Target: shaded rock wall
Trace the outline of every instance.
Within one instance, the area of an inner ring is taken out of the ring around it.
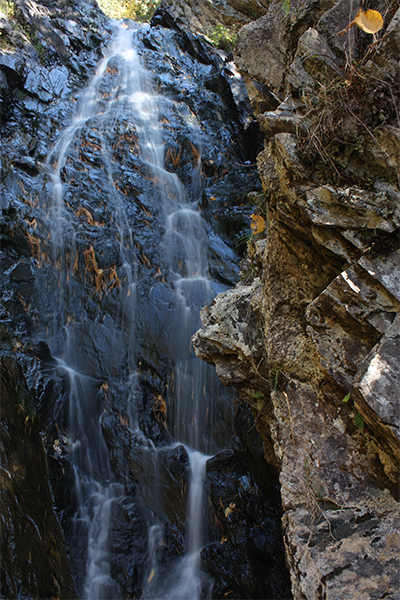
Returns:
[[[4,356],[1,363],[1,420],[0,424],[1,452],[1,487],[2,491],[1,514],[1,593],[3,598],[31,597],[44,598],[76,598],[76,594],[60,526],[53,508],[53,500],[49,485],[45,449],[40,436],[40,421],[37,412],[37,400],[31,393],[21,368],[12,356]]]
[[[386,19],[379,43],[371,46],[371,37],[353,28],[344,36],[338,35],[358,12],[356,2],[350,15],[348,2],[292,2],[286,16],[280,2],[272,3],[264,17],[245,26],[238,34],[236,63],[246,78],[253,108],[265,135],[265,148],[257,158],[266,204],[260,208],[267,224],[264,249],[257,240],[250,241],[249,256],[243,272],[246,281],[218,298],[202,314],[203,326],[192,339],[198,355],[214,365],[223,382],[236,386],[255,414],[257,427],[265,441],[265,455],[271,464],[279,464],[285,542],[295,599],[395,597],[397,586],[399,530],[398,482],[399,470],[399,249],[399,124],[398,120],[399,74],[398,66],[399,12],[397,3],[375,3]],[[352,58],[359,61],[349,69]]]

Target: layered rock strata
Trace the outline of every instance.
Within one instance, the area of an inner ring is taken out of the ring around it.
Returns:
[[[399,226],[400,222],[398,97],[399,93],[399,12],[397,3],[376,3],[386,20],[378,42],[354,28],[341,35],[358,10],[358,3],[336,2],[310,2],[292,2],[286,15],[280,2],[273,2],[264,16],[239,31],[236,62],[247,80],[253,109],[265,134],[265,147],[257,159],[266,202],[262,209],[267,226],[261,240],[251,239],[244,282],[214,300],[202,313],[203,326],[192,339],[197,355],[214,365],[223,382],[237,387],[241,397],[252,406],[258,430],[265,441],[266,460],[279,466],[283,515],[282,524],[295,599],[398,598],[399,505],[398,500],[399,453],[399,327],[400,275]]]

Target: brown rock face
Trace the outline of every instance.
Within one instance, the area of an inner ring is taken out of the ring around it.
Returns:
[[[355,16],[349,13],[350,3],[317,2],[292,4],[288,15],[282,19],[280,2],[272,3],[266,15],[243,28],[238,37],[238,66],[248,80],[254,108],[264,102],[258,118],[266,135],[265,148],[257,160],[265,194],[267,231],[260,278],[221,295],[202,314],[203,328],[192,338],[197,355],[214,364],[223,382],[236,386],[242,397],[251,405],[270,460],[279,463],[282,501],[285,510],[283,528],[295,599],[366,599],[395,596],[398,591],[399,506],[400,334],[399,326],[400,288],[399,212],[400,208],[399,124],[395,106],[399,95],[398,50],[400,12],[395,1],[386,14],[382,40],[371,46],[372,38],[352,28],[343,43],[331,32],[340,32]],[[270,106],[262,89],[274,94],[283,103]],[[349,56],[358,57],[357,66],[349,70]],[[380,109],[379,93],[384,95],[386,109]],[[262,394],[262,407],[254,400]],[[271,441],[275,457],[271,459]]]

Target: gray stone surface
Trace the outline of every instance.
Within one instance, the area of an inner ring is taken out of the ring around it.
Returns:
[[[235,50],[235,60],[240,71],[250,79],[256,79],[265,85],[277,94],[281,93],[284,79],[285,67],[285,53],[287,41],[284,23],[285,16],[281,6],[276,4],[271,4],[267,14],[258,20],[243,27],[239,33]]]
[[[319,102],[317,94],[335,82],[344,80],[349,62],[366,52],[368,73],[384,82],[399,96],[399,11],[389,23],[387,14],[379,43],[366,49],[359,44],[363,35],[355,28],[345,37],[336,36],[354,18],[359,2],[310,2],[306,4],[292,1],[285,28],[277,31],[279,2],[272,3],[267,16],[245,27],[238,35],[237,64],[246,76],[256,115],[266,136],[265,148],[256,158],[266,197],[267,232],[262,260],[260,311],[257,321],[247,323],[253,337],[261,331],[264,348],[245,354],[243,323],[232,318],[239,310],[232,305],[226,311],[227,297],[216,298],[209,312],[202,315],[203,326],[195,337],[195,353],[216,365],[217,373],[229,355],[229,377],[224,374],[253,409],[266,448],[272,446],[280,471],[281,494],[284,510],[283,529],[295,600],[398,598],[399,505],[398,500],[400,448],[399,439],[400,357],[399,326],[400,299],[399,200],[399,125],[396,119],[369,130],[352,117],[347,123],[361,143],[352,157],[351,184],[327,176],[330,157],[319,158],[324,166],[318,172],[303,160],[301,145],[292,117],[307,113],[303,105],[290,106],[292,99],[306,101],[308,108]],[[283,106],[270,107],[260,91],[262,84],[276,93],[289,92],[289,111]],[[237,286],[228,297],[239,307],[252,286]],[[249,389],[258,390],[265,399],[260,413],[249,397]],[[257,380],[253,376],[262,364],[264,377]],[[290,127],[281,116],[292,120]],[[325,135],[322,127],[315,135]]]

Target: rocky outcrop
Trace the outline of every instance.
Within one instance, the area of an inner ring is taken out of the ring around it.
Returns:
[[[165,26],[173,26],[188,32],[209,36],[225,27],[227,31],[237,31],[241,26],[246,24],[265,13],[268,7],[269,0],[224,0],[217,2],[198,0],[190,0],[183,2],[175,0],[162,3],[153,16],[153,23]]]
[[[246,281],[217,298],[202,314],[203,326],[192,339],[197,354],[215,366],[223,381],[235,386],[251,407],[265,444],[265,457],[279,465],[285,542],[295,599],[396,597],[397,587],[399,528],[399,338],[399,125],[396,115],[399,90],[398,65],[399,12],[394,1],[385,15],[385,27],[377,44],[371,45],[367,35],[352,28],[345,37],[338,35],[353,18],[347,2],[314,2],[310,3],[292,2],[288,14],[283,14],[281,3],[272,3],[264,17],[245,26],[238,34],[237,63],[247,79],[253,108],[267,139],[257,161],[265,195],[264,213],[267,223],[264,252],[252,254],[245,265]],[[349,57],[359,60],[349,71]],[[253,269],[258,278],[248,277]]]

